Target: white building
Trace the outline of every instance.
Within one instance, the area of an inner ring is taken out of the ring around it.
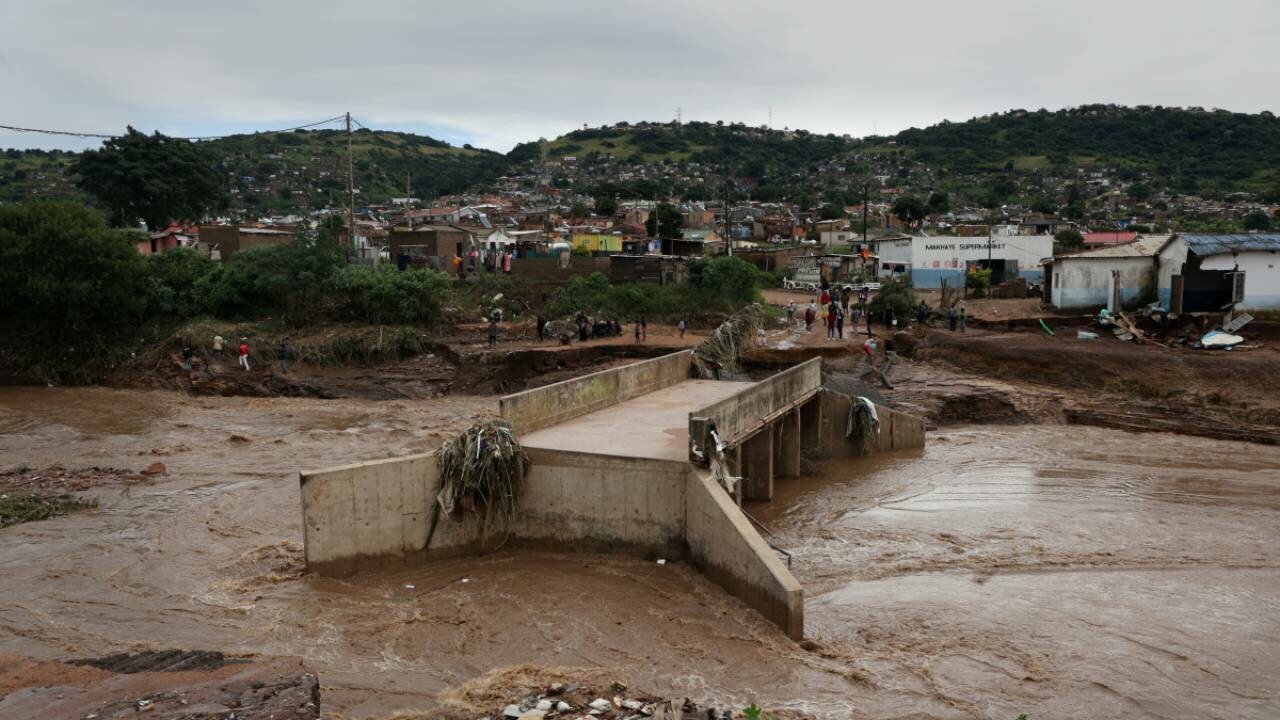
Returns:
[[[1045,263],[1045,300],[1059,309],[1106,307],[1113,311],[1138,303],[1145,290],[1151,292],[1151,299],[1168,307],[1174,278],[1181,273],[1187,254],[1187,242],[1176,236],[1139,237],[1135,241],[1047,259]]]
[[[951,287],[963,286],[966,271],[989,267],[993,270],[992,282],[997,283],[1021,277],[1033,284],[1041,282],[1043,260],[1053,254],[1053,237],[1043,236],[939,237],[913,236],[881,240],[872,243],[872,252],[880,257],[879,277],[908,274],[917,288],[939,288],[945,278]]]
[[[1171,310],[1216,312],[1234,301],[1239,309],[1269,310],[1280,309],[1280,234],[1243,234],[1239,235],[1183,235],[1188,250],[1180,303],[1176,301]]]

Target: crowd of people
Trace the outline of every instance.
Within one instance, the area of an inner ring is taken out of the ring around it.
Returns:
[[[825,326],[828,340],[844,340],[846,323],[853,334],[860,323],[865,317],[868,338],[873,335],[874,318],[868,307],[869,291],[866,287],[859,290],[856,295],[847,287],[841,289],[831,288],[824,282],[821,294],[805,306],[801,316],[806,332],[812,332],[814,325],[820,323]],[[787,308],[788,323],[794,327],[797,323],[797,307],[795,301],[789,301]],[[891,327],[897,324],[890,307],[886,306],[884,313],[885,327]]]

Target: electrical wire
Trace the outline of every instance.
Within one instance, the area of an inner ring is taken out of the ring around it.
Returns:
[[[0,124],[0,130],[18,132],[97,139],[110,139],[122,137],[118,134],[92,133],[34,128],[12,126]],[[306,129],[345,120],[345,114],[336,117],[316,122],[278,130],[254,131],[265,133],[283,133]],[[177,140],[202,141],[220,139],[243,133],[234,133],[226,135],[175,137],[171,138]]]

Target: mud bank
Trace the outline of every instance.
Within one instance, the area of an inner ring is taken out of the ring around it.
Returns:
[[[1088,341],[1030,333],[949,332],[930,330],[916,342],[912,359],[901,358],[891,374],[895,390],[885,392],[886,399],[925,415],[935,427],[969,423],[1068,423],[1137,431],[1162,432],[1275,445],[1280,443],[1280,354],[1269,346],[1250,352],[1225,352],[1143,346],[1106,339]],[[857,359],[834,362],[832,371],[860,377],[864,370]]]
[[[568,345],[517,343],[490,348],[485,343],[432,341],[425,344],[422,353],[402,360],[334,366],[291,361],[282,373],[278,362],[265,356],[253,359],[248,373],[238,366],[233,357],[197,359],[190,374],[183,368],[179,354],[170,347],[113,374],[108,385],[123,388],[162,388],[209,396],[280,397],[389,400],[434,398],[452,394],[503,394],[540,386],[623,362],[659,356],[683,348],[678,345],[600,340]]]
[[[159,720],[189,720],[193,718],[236,718],[240,720],[271,720],[278,718],[313,720],[320,718],[320,697],[317,677],[305,671],[299,659],[227,660],[217,653],[171,651],[154,653],[122,654],[105,658],[67,662],[43,662],[10,655],[0,655],[0,718],[23,718],[118,720],[142,716]]]

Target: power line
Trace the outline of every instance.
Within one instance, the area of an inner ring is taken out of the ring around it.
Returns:
[[[0,124],[0,130],[6,130],[18,132],[97,139],[110,139],[122,137],[118,134],[92,133],[12,126]],[[284,129],[252,132],[273,133],[282,133],[311,128],[323,125],[345,120],[346,115],[341,115],[329,119]],[[226,135],[178,137],[171,136],[172,139],[181,140],[200,141],[220,139],[243,133],[234,133]]]

